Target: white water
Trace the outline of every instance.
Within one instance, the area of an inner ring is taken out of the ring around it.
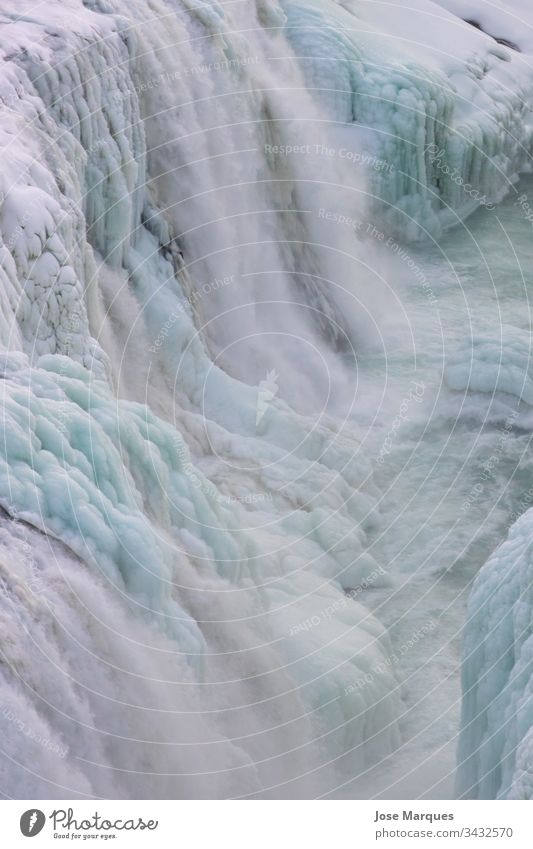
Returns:
[[[523,54],[513,53],[447,13],[414,44],[401,31],[385,65],[379,57],[389,30],[363,4],[265,3],[86,3],[70,2],[37,11],[29,3],[3,9],[1,281],[3,443],[0,500],[7,514],[2,522],[2,792],[12,797],[158,797],[451,795],[455,737],[458,733],[460,640],[469,582],[498,542],[527,485],[528,413],[505,425],[520,396],[528,409],[529,315],[520,264],[529,260],[529,226],[511,183],[528,162],[530,69]],[[477,201],[443,171],[432,150],[439,146],[477,192]],[[511,189],[511,198],[495,211],[483,209],[448,236],[441,230],[480,202],[493,204]],[[495,451],[494,493],[470,495]],[[405,249],[403,238],[421,239],[423,229],[440,240]],[[460,33],[453,56],[441,50],[447,33]],[[475,369],[469,368],[472,339],[479,340]],[[502,225],[510,230],[509,249],[501,250]],[[498,374],[503,323],[505,371]],[[399,8],[388,24],[394,30],[406,12]]]

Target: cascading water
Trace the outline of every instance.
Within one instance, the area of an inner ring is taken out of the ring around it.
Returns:
[[[442,500],[424,526],[434,462],[450,488],[479,435],[479,393],[497,390],[531,403],[517,386],[527,352],[527,334],[517,341],[503,385],[490,369],[492,347],[483,348],[483,322],[469,331],[479,342],[479,370],[461,372],[461,331],[471,317],[467,294],[460,329],[456,325],[457,271],[469,265],[447,245],[427,258],[402,242],[436,235],[474,209],[499,202],[528,161],[530,67],[519,55],[430,2],[411,13],[443,18],[435,41],[424,48],[408,37],[405,10],[395,9],[387,25],[399,35],[384,63],[380,46],[389,33],[371,4],[360,2],[138,2],[73,0],[38,8],[23,0],[16,11],[1,10],[0,320],[2,405],[0,569],[2,792],[15,797],[288,797],[378,793],[405,772],[402,751],[419,752],[411,726],[445,700],[447,726],[457,729],[457,675],[419,710],[421,681],[411,667],[439,648],[445,667],[457,662],[456,620],[443,626],[441,611],[466,589],[453,568],[471,531],[446,548],[450,527],[449,505]],[[501,536],[501,515],[476,542],[477,567]],[[451,755],[447,752],[430,774],[436,793],[450,789]],[[502,406],[484,438],[493,447],[510,410]],[[420,537],[403,521],[406,480]],[[427,791],[422,758],[409,793]],[[476,480],[475,468],[459,482],[465,500]],[[453,58],[442,48],[449,33],[460,33]],[[438,573],[443,596],[424,604]],[[471,407],[465,417],[457,399],[467,392]],[[438,394],[445,352],[447,389]],[[513,432],[511,458],[523,447]],[[494,319],[489,296],[483,319]],[[408,455],[418,445],[417,465]]]

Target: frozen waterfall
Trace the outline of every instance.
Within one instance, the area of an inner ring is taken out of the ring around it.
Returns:
[[[391,258],[382,245],[435,238],[476,210],[499,203],[530,164],[533,39],[518,24],[501,30],[510,47],[493,39],[499,16],[479,29],[464,22],[460,1],[390,3],[387,14],[366,0],[248,0],[226,3],[195,0],[47,0],[43,3],[2,1],[0,9],[0,320],[2,415],[0,470],[1,785],[15,798],[257,798],[331,795],[401,746],[402,691],[389,630],[365,599],[391,582],[390,570],[368,541],[381,533],[383,485],[376,472],[370,380],[358,367],[361,354],[371,357],[408,332],[395,319],[399,295],[390,281]],[[472,598],[465,650],[463,722],[476,730],[464,752],[463,791],[488,781],[485,795],[531,795],[531,755],[528,708],[516,714],[532,683],[527,667],[531,606],[521,598],[531,572],[528,560],[530,514],[526,515],[480,574]],[[524,395],[519,385],[528,339],[509,345],[509,373],[495,375],[481,338],[479,368],[464,375],[460,361],[447,367],[449,389]],[[495,632],[502,655],[497,663],[471,640]],[[481,674],[500,696],[489,711]],[[409,403],[418,410],[422,392],[414,382]]]

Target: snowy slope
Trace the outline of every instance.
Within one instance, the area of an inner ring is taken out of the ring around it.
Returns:
[[[449,11],[459,18],[479,27],[482,31],[501,42],[507,42],[520,51],[526,54],[533,52],[533,23],[531,19],[531,6],[528,0],[513,0],[512,4],[502,0],[491,0],[491,2],[470,2],[470,0],[437,0],[438,5]]]

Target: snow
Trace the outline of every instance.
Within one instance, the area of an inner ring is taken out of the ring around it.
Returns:
[[[435,233],[481,203],[498,201],[528,162],[529,112],[524,98],[532,76],[524,54],[515,54],[431,3],[392,4],[384,21],[378,4],[306,0],[219,5],[159,1],[155,8],[120,0],[35,5],[26,0],[1,12],[0,321],[2,406],[0,482],[2,568],[0,627],[8,663],[1,670],[5,694],[0,721],[12,796],[45,797],[315,796],[393,751],[399,742],[400,700],[388,633],[362,602],[361,584],[386,584],[385,570],[365,548],[380,519],[372,464],[350,423],[354,372],[344,367],[339,351],[357,367],[356,350],[379,343],[388,305],[380,250],[349,227],[336,226],[326,246],[321,208],[356,222],[370,195],[388,230],[417,238],[420,222]],[[518,385],[528,350],[519,336],[504,351],[504,373],[491,339],[478,342],[474,370],[450,363],[447,382],[455,390],[511,392],[530,404],[531,387]],[[432,156],[433,145],[461,175],[461,184]],[[465,197],[465,182],[479,195]]]
[[[479,24],[482,30],[495,38],[505,39],[517,46],[520,50],[526,53],[531,53],[533,48],[533,25],[531,21],[531,8],[527,0],[513,0],[512,4],[507,3],[500,0],[493,0],[489,3],[485,2],[473,2],[462,0],[437,0],[438,5],[448,10],[461,19]]]

